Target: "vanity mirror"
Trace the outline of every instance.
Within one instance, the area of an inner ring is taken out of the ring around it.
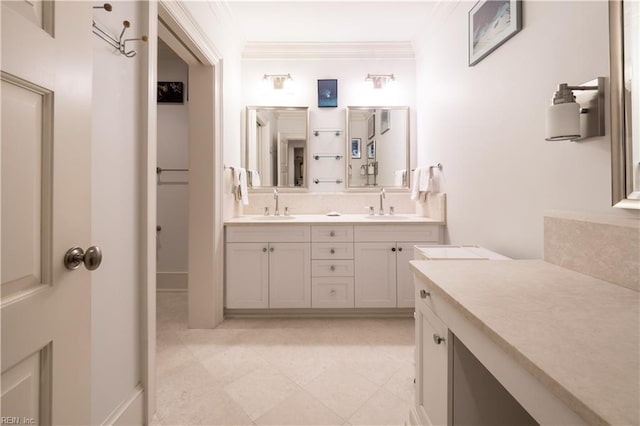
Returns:
[[[247,183],[249,187],[254,189],[267,188],[308,188],[307,164],[308,154],[308,107],[277,107],[251,106],[246,108],[246,131],[242,154],[243,166],[247,171]]]
[[[614,207],[640,209],[640,88],[640,56],[640,4],[636,1],[609,1],[610,26],[611,124],[612,186],[612,202]]]
[[[346,180],[348,189],[387,188],[409,188],[410,179],[409,140],[409,107],[357,107],[349,106],[347,110]]]

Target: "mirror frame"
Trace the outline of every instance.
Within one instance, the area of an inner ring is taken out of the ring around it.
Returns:
[[[624,17],[623,0],[609,0],[610,66],[610,74],[611,144],[612,205],[617,208],[640,209],[640,191],[634,191],[633,185],[632,142],[630,138],[630,124],[625,107],[624,74]]]
[[[379,192],[382,187],[388,192],[409,192],[411,187],[411,180],[412,176],[410,163],[411,164],[411,113],[409,106],[347,106],[346,110],[346,114],[345,165],[345,178],[344,180],[346,192]],[[406,168],[409,172],[407,176],[407,187],[397,187],[380,185],[373,187],[361,186],[352,188],[349,184],[349,173],[351,145],[351,137],[349,121],[350,115],[350,111],[375,110],[378,109],[384,109],[403,110],[407,112],[406,150]]]
[[[304,169],[305,185],[301,187],[275,186],[248,187],[249,192],[271,192],[277,188],[279,192],[309,192],[309,162],[311,158],[309,147],[310,140],[309,129],[309,106],[269,106],[251,105],[244,108],[244,134],[241,153],[243,166],[245,168],[249,161],[247,148],[248,144],[249,126],[250,124],[248,120],[250,110],[268,110],[291,111],[305,111],[305,128],[304,132],[307,145],[304,162]]]

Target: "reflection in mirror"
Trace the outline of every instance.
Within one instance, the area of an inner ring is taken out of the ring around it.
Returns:
[[[243,166],[247,171],[247,183],[250,188],[276,187],[285,188],[307,188],[308,126],[308,107],[261,107],[247,107],[246,114],[247,129],[244,147]]]
[[[640,92],[639,88],[640,70],[640,4],[636,1],[609,1],[610,23],[611,106],[612,134],[612,200],[615,207],[640,209],[640,115],[637,111],[640,107]]]
[[[348,129],[347,142],[347,176],[348,188],[368,188],[385,187],[408,188],[410,179],[409,160],[409,107],[347,107],[347,125]]]

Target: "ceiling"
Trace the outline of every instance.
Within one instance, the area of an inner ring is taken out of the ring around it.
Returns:
[[[286,1],[227,0],[226,5],[235,23],[236,28],[243,37],[245,42],[282,42],[286,43],[307,42],[320,43],[343,42],[367,42],[410,41],[426,27],[433,9],[438,4],[434,1],[401,1],[323,0],[307,1],[308,0]]]

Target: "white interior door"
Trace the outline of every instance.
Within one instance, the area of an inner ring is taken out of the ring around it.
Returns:
[[[2,416],[9,422],[24,424],[89,424],[91,407],[90,388],[90,347],[91,295],[89,272],[83,267],[74,271],[64,268],[63,257],[70,247],[79,246],[86,250],[90,243],[91,169],[91,2],[25,1],[1,2],[2,23],[1,202],[0,252],[2,347],[1,351],[2,389]]]

